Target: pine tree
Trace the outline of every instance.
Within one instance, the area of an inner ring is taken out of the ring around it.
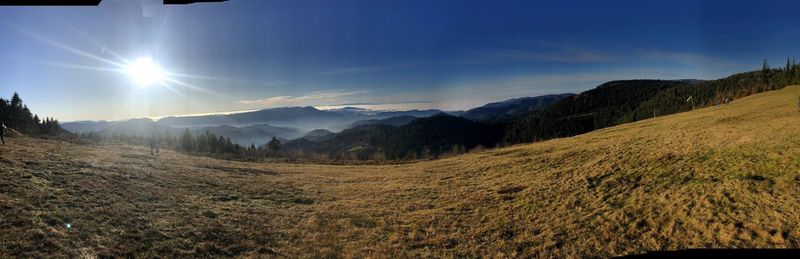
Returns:
[[[22,130],[24,133],[24,129],[22,126],[20,115],[22,108],[22,101],[18,93],[15,92],[12,97],[10,101],[8,119],[9,126],[18,130]]]
[[[209,132],[207,133],[207,142],[209,147],[209,151],[213,153],[220,153],[218,142],[216,137],[213,133]]]
[[[192,151],[193,149],[193,143],[194,141],[192,136],[191,133],[188,128],[185,128],[184,132],[183,132],[180,140],[181,146],[181,148],[185,151]]]
[[[11,100],[10,103],[11,108],[15,110],[21,110],[22,106],[22,101],[18,93],[16,91],[13,95]]]
[[[271,140],[268,142],[267,147],[274,152],[278,152],[280,149],[281,143],[274,135]]]
[[[218,152],[221,153],[228,153],[229,151],[225,141],[225,139],[224,137],[220,135],[216,141],[217,145]]]
[[[236,151],[235,146],[230,139],[231,138],[225,138],[225,145],[227,150],[225,151],[228,153],[234,153]]]

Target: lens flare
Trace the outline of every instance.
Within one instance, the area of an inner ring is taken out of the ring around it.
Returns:
[[[141,87],[145,87],[153,85],[158,83],[162,83],[165,79],[165,74],[159,65],[152,60],[152,58],[147,57],[143,57],[138,59],[134,62],[127,66],[126,70],[128,75],[137,85]]]

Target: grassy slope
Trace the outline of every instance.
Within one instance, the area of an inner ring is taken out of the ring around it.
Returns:
[[[713,107],[604,129],[575,137],[494,150],[423,163],[385,166],[343,166],[239,163],[167,152],[157,159],[145,155],[145,150],[137,147],[94,147],[27,139],[11,139],[12,144],[0,148],[0,257],[11,255],[150,254],[196,256],[211,255],[360,256],[369,255],[434,256],[471,255],[602,256],[635,253],[647,250],[695,247],[800,247],[800,113],[795,106],[800,89],[796,86],[743,98],[723,107]]]

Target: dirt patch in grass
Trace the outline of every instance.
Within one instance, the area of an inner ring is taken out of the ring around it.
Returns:
[[[157,158],[151,155],[135,154],[124,153],[119,155],[122,158],[128,159],[147,160],[152,160]]]
[[[499,194],[510,194],[522,191],[523,190],[527,187],[524,186],[508,186],[498,189],[497,192]]]
[[[274,171],[265,169],[247,168],[216,165],[207,165],[203,167],[210,169],[229,173],[240,174],[247,174],[268,175],[278,175],[278,173]]]

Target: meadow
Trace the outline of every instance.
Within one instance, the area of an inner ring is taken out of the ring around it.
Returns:
[[[0,249],[0,257],[90,257],[111,255],[143,257],[508,257],[601,257],[686,248],[800,248],[800,112],[797,107],[800,85],[757,94],[722,105],[610,127],[574,137],[494,149],[436,160],[394,165],[329,165],[237,162],[165,151],[154,157],[144,147],[117,145],[85,145],[21,137],[9,138],[9,144],[0,147]]]

